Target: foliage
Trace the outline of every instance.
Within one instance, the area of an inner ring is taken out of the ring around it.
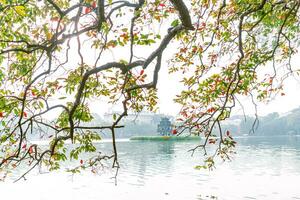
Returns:
[[[78,158],[77,153],[96,151],[92,141],[99,139],[92,131],[107,129],[112,133],[113,155],[106,157],[102,155],[94,159],[90,167],[102,159],[113,158],[113,167],[118,167],[117,150],[115,140],[115,129],[124,127],[120,122],[129,112],[156,111],[157,98],[156,87],[166,49],[170,46],[176,50],[169,63],[169,73],[183,73],[182,82],[185,88],[174,101],[182,105],[177,129],[178,133],[188,130],[194,134],[206,136],[206,141],[194,149],[201,147],[205,151],[207,167],[213,167],[215,154],[227,159],[235,143],[228,131],[222,129],[220,122],[230,116],[231,111],[241,95],[250,96],[255,100],[267,100],[278,93],[284,95],[282,81],[289,76],[299,72],[291,67],[291,56],[297,52],[299,27],[298,11],[300,4],[298,0],[193,0],[185,2],[181,0],[118,1],[90,0],[71,1],[67,0],[0,0],[0,100],[1,140],[0,169],[4,174],[26,162],[29,171],[39,164],[58,170],[61,161]],[[122,113],[115,113],[112,124],[89,127],[83,124],[92,120],[92,104],[94,100],[122,106]],[[49,130],[51,142],[46,148],[33,143],[27,139],[30,134],[41,132],[46,128]],[[218,144],[214,155],[206,155],[206,145]],[[67,155],[66,141],[79,142],[80,147],[71,144],[71,155]],[[259,71],[268,71],[266,75],[261,79]]]

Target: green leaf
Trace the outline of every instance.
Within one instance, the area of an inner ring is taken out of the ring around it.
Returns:
[[[171,27],[172,25],[174,27],[179,25],[179,20],[177,19],[175,20],[171,23]]]
[[[122,59],[121,58],[119,62],[122,64],[123,64],[127,65],[128,63],[126,60]]]
[[[25,8],[24,6],[15,6],[15,10],[17,13],[18,14],[24,17],[25,15],[26,17],[26,13]]]
[[[207,169],[207,166],[203,165],[204,166],[199,165],[194,167],[196,168],[195,169],[199,170],[202,169]]]
[[[137,95],[137,91],[136,90],[132,90],[131,92],[131,96],[134,97],[138,96]]]
[[[44,106],[43,102],[40,101],[39,104],[40,108],[44,108]]]

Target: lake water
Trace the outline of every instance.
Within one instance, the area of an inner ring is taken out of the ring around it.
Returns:
[[[33,173],[29,176],[27,181],[20,181],[14,184],[9,182],[0,183],[0,199],[47,200],[98,200],[102,199],[109,200],[133,200],[137,199],[148,200],[189,200],[212,199],[231,200],[242,199],[277,200],[300,199],[300,137],[283,137],[265,138],[264,137],[238,138],[237,153],[231,162],[219,163],[214,171],[200,170],[195,170],[194,166],[200,164],[202,159],[200,152],[191,157],[189,149],[198,144],[194,141],[154,142],[147,142],[123,140],[118,142],[119,161],[121,166],[117,179],[117,185],[115,185],[114,172],[109,169],[105,170],[100,176],[85,172],[79,175],[71,176],[65,173],[57,172],[37,175]],[[97,144],[99,151],[111,152],[111,143],[106,142]]]

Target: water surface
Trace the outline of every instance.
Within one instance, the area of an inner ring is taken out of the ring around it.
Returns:
[[[115,186],[114,171],[107,169],[99,175],[88,173],[72,176],[66,173],[52,173],[29,176],[27,181],[21,181],[15,184],[9,183],[0,183],[0,189],[1,199],[52,200],[56,199],[89,200],[112,199],[128,200],[141,199],[145,200],[160,199],[182,200],[187,199],[195,200],[199,199],[222,199],[226,200],[245,199],[264,199],[277,200],[300,199],[300,137],[276,137],[270,138],[256,137],[238,139],[237,153],[231,162],[219,163],[214,171],[200,170],[195,170],[194,166],[200,164],[202,159],[200,151],[192,157],[189,149],[197,145],[197,141],[134,141],[124,140],[118,142],[119,161],[121,166],[117,178],[117,186]],[[98,151],[111,152],[111,143],[105,142],[97,144]]]

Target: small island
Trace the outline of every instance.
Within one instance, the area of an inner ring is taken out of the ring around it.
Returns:
[[[172,128],[173,126],[169,118],[165,117],[162,117],[158,125],[157,124],[157,129],[158,137],[157,135],[153,136],[135,136],[130,138],[130,140],[136,140],[155,141],[172,141],[191,140],[198,140],[201,138],[198,136],[183,135],[181,136],[177,135],[177,130]]]

